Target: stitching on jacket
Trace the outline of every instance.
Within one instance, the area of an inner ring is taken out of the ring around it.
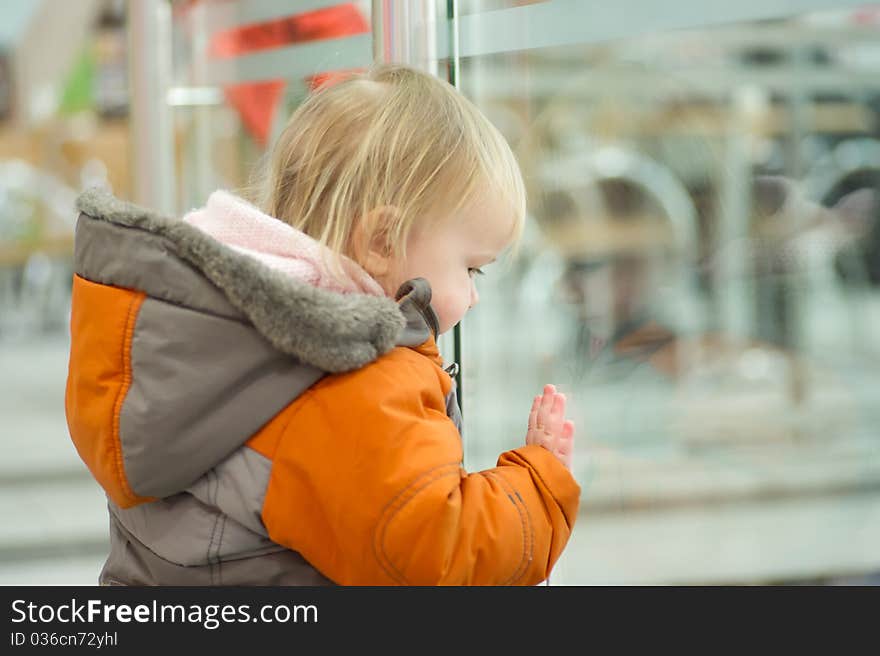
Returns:
[[[136,501],[138,497],[130,486],[125,473],[121,439],[121,426],[120,426],[122,406],[130,388],[132,380],[131,347],[137,314],[146,295],[141,293],[134,296],[130,301],[127,309],[122,348],[123,380],[114,403],[112,426],[113,437],[112,444],[117,472],[117,476],[123,491],[130,501]]]
[[[110,513],[113,524],[113,530],[119,531],[123,540],[133,543],[149,552],[153,557],[177,567],[188,567],[182,563],[171,560],[159,554],[149,545],[139,540],[122,522],[111,508]],[[112,554],[113,548],[113,541],[111,535],[111,544],[110,548]]]
[[[172,560],[160,554],[153,549],[152,546],[139,540],[134,534],[130,532],[111,510],[112,521],[116,523],[116,530],[120,531],[122,540],[136,545],[137,548],[145,550],[150,556],[170,565],[175,568],[190,569],[194,570],[198,568],[208,567],[210,572],[210,563],[206,563],[186,564]],[[247,556],[243,559],[260,558],[266,555],[273,555],[282,551],[294,551],[282,545],[277,545],[277,549],[265,553],[261,552],[256,553],[252,556]],[[112,537],[110,547],[112,555],[114,547]],[[229,561],[243,560],[240,558],[234,558]],[[128,583],[123,583],[123,585],[133,585]]]
[[[222,549],[222,542],[225,532],[225,528],[227,524],[228,516],[221,513],[221,525],[220,534],[217,543],[217,547],[215,553],[217,572],[217,585],[223,585],[222,580],[222,571],[223,563],[221,555]]]
[[[221,513],[217,512],[215,515],[210,537],[206,552],[206,562],[208,566],[211,584],[215,586],[215,562],[212,556],[212,550],[218,526],[220,521]],[[216,507],[216,486],[218,485],[216,473],[213,469],[208,472],[209,480],[209,491],[208,498],[212,500]]]
[[[519,501],[525,513],[529,528],[529,545],[526,565],[520,575],[515,582],[517,582],[525,576],[528,570],[528,563],[533,562],[536,541],[535,536],[535,525],[532,519],[530,511],[527,505],[517,490],[512,488],[515,496]],[[507,480],[500,470],[497,475],[502,479]],[[511,486],[513,485],[508,482]]]
[[[569,521],[569,520],[553,489],[530,460],[520,454],[518,454],[529,466],[531,470],[535,473],[538,478],[551,494],[551,496],[565,519],[567,528],[571,531],[573,523]]]
[[[494,479],[498,480],[513,504],[520,516],[521,524],[523,545],[521,559],[511,575],[502,585],[512,585],[524,575],[528,568],[528,564],[531,554],[531,546],[529,542],[529,537],[534,535],[532,530],[527,531],[527,524],[531,530],[531,519],[526,510],[525,514],[510,491],[512,491],[521,500],[517,492],[507,480],[497,472],[487,471],[485,474]]]
[[[528,563],[531,559],[533,546],[533,536],[534,534],[530,516],[526,507],[524,513],[514,497],[510,492],[511,491],[522,501],[517,492],[507,480],[497,472],[491,471],[482,472],[488,477],[497,480],[517,510],[520,517],[523,543],[520,562],[518,563],[510,577],[504,581],[503,585],[512,585],[521,579],[528,570]],[[532,537],[531,544],[529,539],[530,535]],[[527,524],[529,529],[527,532]]]
[[[381,523],[381,533],[379,545],[382,553],[392,571],[385,568],[387,573],[400,583],[405,585],[409,584],[405,577],[394,564],[392,560],[385,550],[385,536],[388,527],[392,521],[403,508],[424,489],[444,477],[458,475],[460,466],[458,462],[439,466],[428,472],[418,479],[396,496],[395,500],[400,499],[400,505],[391,511],[390,515]],[[456,469],[447,473],[435,471],[453,465]],[[417,488],[414,488],[418,482],[430,473],[431,477]],[[405,499],[401,499],[404,494],[408,494]]]
[[[221,570],[221,562],[222,541],[225,530],[227,516],[220,509],[219,499],[220,483],[220,479],[215,468],[211,470],[214,483],[212,497],[212,501],[217,512],[217,517],[215,521],[215,525],[219,525],[220,529],[213,551],[213,556],[211,560],[211,564],[212,573],[216,573],[216,579],[217,585],[222,585]]]
[[[385,534],[389,525],[394,518],[417,494],[430,485],[440,479],[447,476],[458,475],[460,470],[460,463],[454,462],[437,466],[427,471],[391,499],[382,510],[379,523],[374,534],[374,554],[380,565],[389,577],[401,584],[408,585],[407,581],[401,572],[397,569],[385,550]],[[454,471],[444,472],[439,470],[454,468]],[[397,508],[392,507],[399,503]],[[427,476],[428,480],[424,480]]]

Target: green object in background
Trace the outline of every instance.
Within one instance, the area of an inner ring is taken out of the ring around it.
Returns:
[[[59,114],[64,115],[70,115],[93,109],[95,105],[94,89],[96,70],[96,61],[92,48],[86,48],[80,56],[67,79],[59,107]]]

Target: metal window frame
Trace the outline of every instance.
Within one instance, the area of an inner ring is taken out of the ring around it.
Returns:
[[[809,12],[866,6],[868,0],[739,0],[735,2],[708,3],[703,0],[678,0],[662,2],[646,2],[642,0],[620,0],[610,3],[605,0],[548,0],[533,4],[466,15],[458,19],[458,51],[461,57],[467,57],[548,47],[601,42],[685,29],[710,27],[733,23],[781,18]],[[443,60],[450,51],[448,31],[441,25],[438,34],[438,56]]]
[[[131,154],[131,189],[134,202],[168,213],[173,213],[175,204],[174,163],[172,119],[167,97],[172,72],[171,49],[171,8],[168,0],[130,0],[128,7],[128,29]]]

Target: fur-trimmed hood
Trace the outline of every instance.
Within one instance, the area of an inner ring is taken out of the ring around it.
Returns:
[[[91,220],[102,221],[116,229],[137,231],[155,237],[154,244],[167,254],[180,259],[216,286],[232,306],[249,319],[257,330],[279,350],[327,371],[336,372],[359,368],[393,347],[405,322],[397,304],[391,298],[364,294],[340,294],[308,284],[277,270],[212,238],[205,232],[184,221],[165,217],[157,213],[120,200],[105,191],[94,189],[83,193],[77,200],[77,209]],[[114,257],[114,252],[96,252],[83,242],[90,238],[90,231],[81,218],[77,231],[76,272],[93,281],[108,284],[130,283],[132,280],[116,280],[107,270],[115,267],[107,260]],[[150,295],[162,295],[160,290],[150,289],[150,280],[146,277],[138,287]]]
[[[357,370],[397,346],[418,346],[436,336],[437,320],[430,306],[430,287],[420,278],[401,287],[398,300],[359,292],[342,293],[315,286],[218,240],[186,221],[166,217],[92,189],[78,198],[71,330],[71,354],[66,397],[68,424],[78,451],[97,479],[121,505],[180,492],[242,445],[267,422],[325,374]]]

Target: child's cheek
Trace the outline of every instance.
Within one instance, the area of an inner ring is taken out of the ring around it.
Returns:
[[[442,294],[435,297],[435,301],[432,304],[438,316],[443,331],[447,330],[460,321],[463,314],[460,309],[457,300],[454,295],[446,294]]]

